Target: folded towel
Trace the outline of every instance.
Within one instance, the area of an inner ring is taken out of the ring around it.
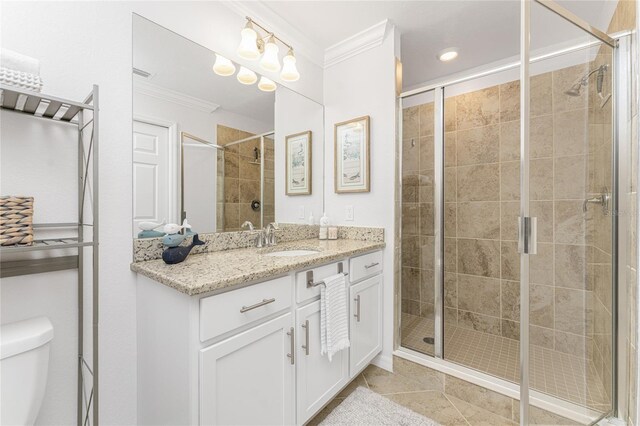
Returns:
[[[0,83],[6,84],[25,89],[37,92],[41,92],[43,84],[40,76],[9,69],[4,67],[0,67]]]
[[[346,279],[344,273],[339,273],[325,279],[321,289],[321,355],[327,354],[329,361],[331,361],[334,354],[350,346],[348,328],[348,313]]]
[[[25,73],[39,76],[40,72],[40,65],[39,60],[16,52],[5,48],[0,48],[0,66],[6,68]]]

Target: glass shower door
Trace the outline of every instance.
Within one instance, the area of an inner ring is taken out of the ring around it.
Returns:
[[[518,162],[511,172],[520,177],[519,210],[506,215],[512,220],[520,219],[520,256],[513,252],[514,264],[519,260],[521,321],[519,328],[523,360],[528,372],[522,383],[530,400],[545,394],[558,398],[584,416],[582,424],[609,413],[612,409],[614,360],[613,329],[614,304],[613,287],[614,242],[613,238],[614,218],[611,214],[614,183],[613,178],[612,84],[613,48],[567,20],[543,5],[556,6],[549,3],[530,2],[530,38],[528,66],[520,75],[527,80],[526,93],[519,86],[520,107],[518,129],[520,133]],[[542,414],[536,407],[520,405],[532,422]],[[583,46],[568,53],[559,53],[559,46]],[[565,34],[562,39],[549,39],[550,26],[555,34]]]

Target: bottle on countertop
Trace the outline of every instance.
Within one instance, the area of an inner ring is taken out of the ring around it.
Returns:
[[[328,231],[329,219],[326,214],[327,213],[323,213],[323,215],[320,220],[320,224],[319,237],[320,240],[326,240],[328,237]]]

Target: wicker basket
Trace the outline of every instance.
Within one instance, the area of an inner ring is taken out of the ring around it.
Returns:
[[[33,197],[11,196],[0,196],[0,245],[4,246],[15,245],[31,245],[33,242]]]

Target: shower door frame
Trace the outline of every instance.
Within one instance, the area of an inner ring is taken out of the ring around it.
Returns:
[[[434,185],[435,291],[434,300],[435,328],[434,357],[401,346],[401,293],[396,299],[396,329],[395,354],[451,375],[491,389],[520,401],[520,424],[528,424],[529,404],[534,400],[536,406],[569,417],[579,414],[583,423],[612,414],[625,411],[626,405],[617,395],[620,389],[626,389],[626,364],[620,361],[627,355],[622,345],[617,344],[616,323],[621,312],[617,295],[617,268],[619,263],[617,238],[618,222],[616,215],[612,215],[612,274],[613,284],[612,307],[613,311],[612,380],[612,410],[602,416],[587,408],[529,388],[529,370],[528,253],[521,254],[521,308],[521,316],[520,343],[521,382],[516,384],[446,360],[444,354],[444,139],[444,89],[453,85],[520,68],[521,94],[521,200],[520,217],[528,217],[528,210],[529,68],[530,64],[605,43],[613,48],[613,119],[612,173],[614,181],[612,207],[616,210],[618,199],[618,182],[620,170],[618,159],[618,141],[625,131],[619,120],[618,113],[621,102],[628,101],[628,83],[619,78],[620,74],[629,71],[623,64],[627,64],[621,56],[628,51],[628,47],[622,52],[617,48],[619,39],[625,47],[629,44],[629,32],[618,33],[611,37],[588,24],[550,0],[533,0],[598,39],[535,57],[530,57],[529,47],[530,33],[530,0],[521,0],[521,45],[520,60],[474,74],[440,82],[400,93],[398,100],[399,113],[398,117],[399,141],[400,147],[402,142],[402,122],[403,100],[412,96],[432,92],[434,96]],[[402,214],[398,214],[398,229],[401,234]],[[402,161],[400,161],[397,176],[402,177]],[[402,285],[397,285],[399,293]],[[401,281],[401,274],[396,275]]]

